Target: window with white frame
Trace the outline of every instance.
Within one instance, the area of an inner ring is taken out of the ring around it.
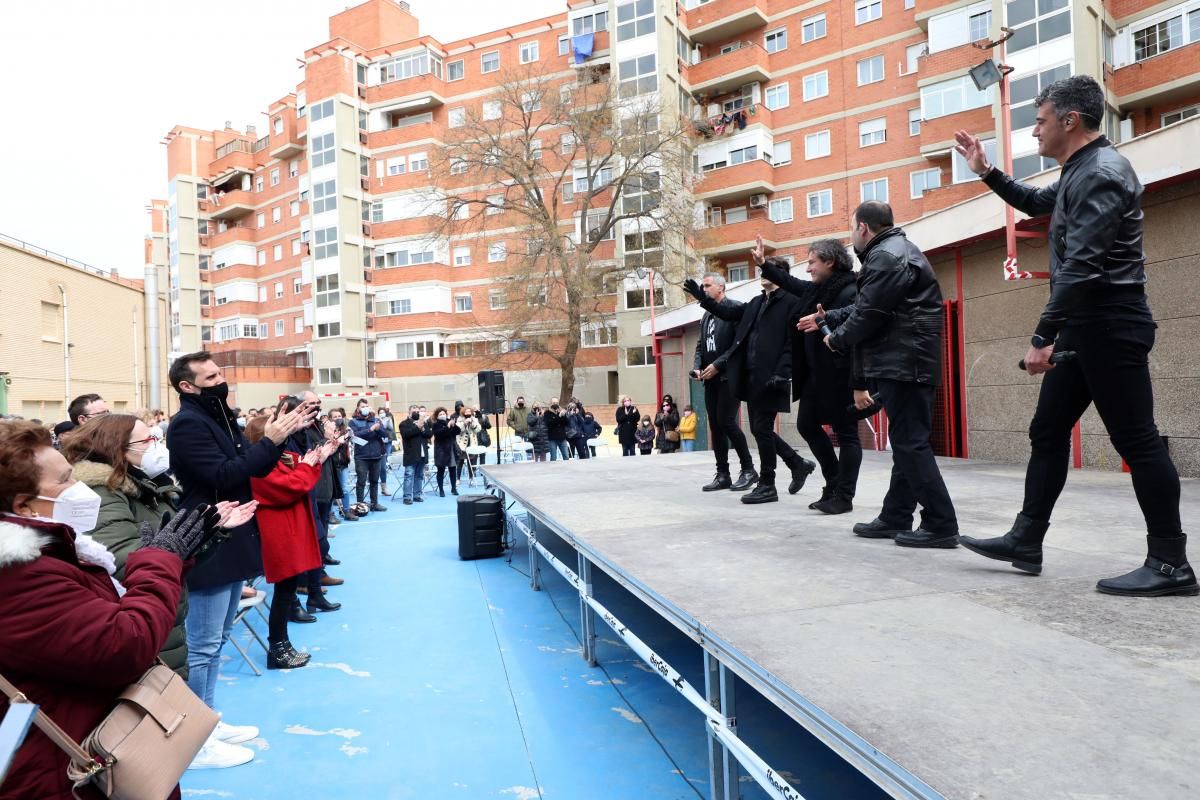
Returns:
[[[620,96],[626,98],[654,92],[658,90],[658,77],[656,65],[656,56],[652,53],[618,62],[618,85]]]
[[[285,335],[285,321],[281,319],[274,321],[274,337],[281,337]]]
[[[904,75],[914,74],[918,71],[919,63],[919,59],[926,53],[927,47],[923,42],[918,44],[910,45],[905,48],[905,62],[899,74]]]
[[[256,251],[256,264],[261,266],[266,264],[266,254],[265,250],[260,249]]]
[[[462,80],[465,76],[465,62],[461,59],[453,61],[447,62],[446,67],[446,81],[453,81]]]
[[[529,306],[545,306],[548,300],[548,294],[546,285],[526,285],[526,301]]]
[[[765,90],[764,97],[764,103],[768,109],[775,110],[787,107],[789,104],[789,84],[785,81],[784,83],[769,87]]]
[[[448,127],[453,128],[462,127],[466,122],[466,109],[462,107],[453,108],[448,111]]]
[[[574,185],[572,181],[567,181],[562,184],[562,203],[573,203],[575,194]]]
[[[333,132],[311,137],[311,163],[314,168],[327,164],[333,163],[335,159],[334,136]]]
[[[265,286],[259,286],[257,290],[258,296],[258,302],[262,303],[266,302],[267,296],[267,290]]]
[[[757,146],[751,146],[730,150],[728,154],[728,165],[734,165],[756,160],[758,159]]]
[[[502,106],[500,101],[496,100],[483,101],[482,108],[482,116],[484,120],[492,120],[499,119],[502,114]]]
[[[993,0],[978,0],[980,1],[956,8],[950,11],[933,15],[928,21],[928,48],[930,53],[936,53],[965,45],[983,38],[987,38]],[[1027,0],[1031,7],[1037,0]]]
[[[1161,122],[1164,127],[1193,117],[1200,116],[1200,105],[1196,105],[1166,113],[1162,115]],[[1196,18],[1200,18],[1199,13]]]
[[[560,36],[558,39],[558,56],[565,56],[569,54],[571,49],[570,44],[570,36]]]
[[[334,103],[332,99],[328,99],[318,104],[312,106],[309,115],[311,121],[315,122],[327,117],[333,116],[334,110]]]
[[[418,152],[409,155],[408,159],[410,172],[428,171],[429,166],[426,152]]]
[[[723,215],[724,219],[724,224],[734,224],[747,221],[748,217],[748,209],[745,205],[741,206],[724,209]],[[714,210],[719,213],[719,209]]]
[[[318,383],[322,385],[332,385],[341,384],[342,380],[342,368],[338,367],[331,368],[318,368]]]
[[[654,7],[656,0],[633,0],[629,2],[620,3],[616,6],[617,24],[617,41],[620,42],[655,33]]]
[[[1008,53],[1014,53],[1071,34],[1071,9],[1069,0],[1039,0],[1036,4],[1030,0],[1009,0],[1006,4],[1007,27],[1015,30],[1007,44]]]
[[[262,175],[257,175],[255,178],[255,192],[262,192],[264,188],[264,180]]]
[[[858,127],[860,148],[884,143],[886,140],[886,118],[878,118],[876,119],[860,122]]]
[[[432,73],[438,78],[442,78],[442,59],[426,50],[418,52],[396,57],[381,64],[380,69],[380,77],[381,83],[386,83]]]
[[[294,217],[299,215],[300,207],[299,201],[291,201],[289,204],[289,215]]]
[[[807,216],[810,218],[818,217],[832,214],[832,189],[824,189],[813,192],[807,194]]]
[[[303,333],[304,329],[304,319],[302,316],[298,316],[293,319],[294,324],[293,329],[295,334],[299,334]]]
[[[777,141],[773,142],[772,155],[772,162],[773,166],[779,166],[791,162],[792,152],[791,141]]]
[[[281,222],[282,211],[282,207],[276,206],[271,209],[271,213],[272,223],[275,224]]]
[[[803,77],[803,100],[808,101],[827,96],[829,94],[828,77],[828,71],[823,71]]]
[[[521,108],[523,112],[528,113],[542,109],[542,93],[539,89],[532,91],[527,91],[522,94]]]
[[[311,207],[314,214],[335,209],[337,205],[336,189],[334,180],[320,182],[313,185],[311,199]]]
[[[617,326],[615,322],[606,321],[602,323],[584,323],[581,327],[581,347],[596,347],[611,346],[617,344]]]
[[[791,197],[776,199],[770,201],[768,211],[769,219],[774,223],[788,222],[793,220],[793,201]]]
[[[441,357],[445,356],[445,344],[439,345],[432,341],[419,341],[415,342],[397,342],[396,347],[396,360],[408,360]]]
[[[802,43],[807,43],[826,36],[826,18],[825,14],[820,14],[815,16],[804,19],[801,23],[802,35]]]
[[[269,172],[270,184],[273,187],[279,185],[280,181],[280,168],[274,168]]]
[[[920,127],[922,119],[920,107],[908,110],[908,132],[910,136],[916,136],[920,134]]]
[[[387,159],[385,163],[386,176],[396,176],[404,174],[407,170],[406,158],[402,156]]]
[[[507,308],[507,293],[503,290],[489,290],[489,308],[492,310],[502,310]]]
[[[991,9],[989,8],[969,13],[968,20],[968,31],[969,41],[975,42],[989,38],[991,19]]]
[[[958,154],[956,150],[951,150],[952,174],[952,183],[959,184],[978,180],[978,176],[969,168],[965,159]],[[988,163],[995,164],[997,160],[997,142],[994,138],[981,141]]]
[[[1037,108],[1034,101],[1039,92],[1053,83],[1072,75],[1072,65],[1067,63],[1010,81],[1010,118],[1013,131],[1020,130],[1034,125],[1037,114]]]
[[[635,346],[626,348],[626,367],[639,367],[652,366],[654,363],[653,346]]]
[[[870,201],[889,202],[888,180],[887,177],[865,181],[860,184],[860,200],[863,202]]]
[[[486,74],[500,70],[500,56],[499,51],[492,51],[481,55],[481,73]]]
[[[506,242],[492,242],[488,248],[488,261],[492,263],[505,261],[507,257],[507,246]]]
[[[471,248],[468,246],[458,246],[453,249],[453,262],[454,266],[466,266],[471,264]]]
[[[456,157],[451,159],[449,171],[451,175],[461,175],[467,173],[469,164],[466,159]]]
[[[610,184],[613,179],[613,167],[605,166],[594,170],[591,177],[591,186],[593,191],[599,191]],[[574,189],[576,193],[587,193],[589,189],[589,182],[586,168],[577,168],[574,172]]]
[[[646,214],[661,205],[661,176],[657,173],[648,173],[643,175],[631,175],[626,182],[622,198],[623,214]],[[753,153],[750,158],[754,158]]]
[[[296,178],[299,174],[299,159],[291,159],[288,163],[288,172],[289,178]]]
[[[769,53],[779,52],[787,47],[787,29],[786,27],[773,30],[766,33],[764,39],[764,49]]]
[[[315,282],[316,308],[340,306],[339,276],[336,274],[317,276]]]
[[[398,298],[389,300],[387,304],[388,315],[399,315],[412,313],[412,302],[410,298]]]
[[[921,197],[928,191],[940,187],[941,183],[941,173],[939,168],[931,168],[929,169],[921,170],[910,173],[910,195],[912,199],[917,199]]]
[[[577,143],[576,137],[573,134],[565,133],[560,136],[561,152],[565,155],[571,154],[575,150]]]
[[[969,76],[962,76],[921,87],[921,111],[922,119],[927,121],[963,111],[983,107],[989,104],[991,99],[990,90],[978,91]]]
[[[259,230],[265,227],[265,213],[260,212],[256,214],[256,226]]]
[[[749,262],[736,262],[727,265],[727,281],[731,283],[735,283],[749,280],[750,277]]]
[[[883,81],[885,72],[884,67],[884,56],[878,55],[857,61],[857,84],[861,86],[876,82]]]
[[[316,260],[333,257],[338,254],[338,246],[337,231],[336,227],[317,229],[314,234],[314,242],[313,253]]]
[[[539,44],[536,40],[531,42],[526,42],[521,44],[519,50],[519,60],[521,64],[527,64],[535,62],[539,60]]]
[[[572,20],[573,34],[577,36],[607,30],[607,8],[596,12],[577,17]]]
[[[281,260],[283,256],[283,246],[280,244],[275,244],[273,247],[273,261],[277,262]]]
[[[274,298],[277,299],[282,298],[284,294],[284,286],[282,281],[278,281],[274,283],[273,291],[274,289]]]
[[[268,336],[268,325],[265,323],[259,323],[257,326],[257,338],[262,339],[266,339]],[[247,331],[246,336],[249,337],[253,337],[253,334]]]
[[[831,130],[825,130],[814,133],[805,135],[805,156],[806,160],[828,156],[831,154]]]
[[[293,278],[293,294],[298,295],[302,293],[303,281],[301,277]]]
[[[882,0],[856,0],[855,5],[855,24],[859,25],[882,18]]]
[[[486,204],[486,215],[497,215],[502,213],[505,199],[504,195],[490,195],[485,198]]]
[[[463,313],[472,311],[472,296],[468,294],[456,295],[454,299],[455,303],[455,313]]]

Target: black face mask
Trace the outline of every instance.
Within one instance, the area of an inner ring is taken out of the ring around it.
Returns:
[[[418,421],[420,418],[420,412],[415,411],[411,413],[410,418],[414,421]]]
[[[205,397],[210,397],[215,398],[223,402],[227,399],[229,391],[229,386],[226,382],[213,386],[199,387],[200,396]]]

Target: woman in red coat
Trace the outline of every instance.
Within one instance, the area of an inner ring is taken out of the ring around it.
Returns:
[[[288,639],[288,618],[295,600],[299,576],[322,565],[310,495],[321,476],[321,465],[336,449],[328,443],[303,455],[286,451],[272,472],[263,478],[251,478],[251,488],[258,507],[256,516],[261,538],[262,558],[266,580],[274,585],[269,621],[267,669],[287,669],[303,667],[310,661],[310,654],[297,652]],[[249,421],[245,431],[246,438],[253,444],[264,436],[267,418],[261,416]]]
[[[181,589],[183,563],[200,543],[204,524],[181,514],[157,532],[144,532],[141,547],[129,554],[121,583],[116,583],[113,555],[85,534],[95,527],[101,498],[73,477],[71,466],[53,446],[48,430],[30,422],[0,422],[0,595],[0,672],[77,742],[81,742],[115,705],[118,695],[152,666],[173,625]],[[0,788],[0,800],[71,800],[73,793],[67,774],[69,756],[38,729],[30,729]],[[95,787],[83,786],[78,798],[103,798]],[[8,699],[0,692],[0,719],[8,712]],[[170,797],[179,798],[178,787]]]

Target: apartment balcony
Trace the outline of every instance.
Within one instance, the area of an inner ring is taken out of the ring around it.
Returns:
[[[444,130],[443,125],[432,120],[425,122],[395,127],[368,133],[368,143],[371,148],[382,148],[414,141],[432,138],[440,139]]]
[[[1184,100],[1200,94],[1200,42],[1195,42],[1117,69],[1107,78],[1108,89],[1116,96],[1116,101],[1123,112],[1129,111],[1131,106],[1143,107]]]
[[[233,346],[233,342],[214,345],[212,354],[214,362],[222,368],[227,379],[232,383],[273,383],[310,384],[312,379],[312,368],[306,365],[307,354],[302,352],[290,353],[279,351],[236,349],[222,349]]]
[[[372,106],[383,103],[388,103],[388,110],[416,111],[431,110],[444,104],[445,85],[443,79],[431,73],[409,77],[366,88],[366,102]]]
[[[696,188],[695,198],[717,205],[727,205],[729,201],[744,199],[756,194],[769,194],[775,192],[774,177],[774,166],[761,158],[739,164],[708,170]]]
[[[209,200],[210,218],[217,220],[232,220],[240,218],[253,212],[255,207],[253,193],[243,190],[237,190],[221,193],[216,191],[210,195]]]
[[[257,279],[262,269],[254,264],[242,263],[244,264],[231,264],[221,268],[210,270],[208,276],[210,288],[236,280]]]
[[[216,187],[242,174],[253,174],[255,166],[254,151],[255,143],[242,139],[235,139],[217,148],[214,161],[210,164],[211,184]]]
[[[706,44],[724,41],[762,27],[768,23],[767,0],[714,0],[701,4],[687,11],[685,15],[688,33],[693,42],[700,44]]]
[[[962,70],[970,68],[992,57],[991,51],[978,49],[969,43],[923,56],[919,62],[919,76],[922,83],[927,83],[939,76],[945,75],[949,77],[951,73],[961,74]]]
[[[566,57],[573,68],[584,69],[609,63],[611,58],[610,45],[610,31],[595,31],[592,55],[577,64],[573,51],[569,51]]]
[[[469,314],[456,314],[452,312],[421,312],[415,313],[392,315],[376,314],[373,330],[379,333],[387,332],[435,330],[439,331],[452,330],[462,327],[467,323],[463,321],[469,318]]]
[[[936,15],[962,6],[961,0],[915,0],[914,13],[915,21],[923,30],[927,30],[929,18]]]
[[[234,225],[222,232],[216,230],[207,236],[207,244],[202,242],[200,246],[206,246],[214,249],[230,243],[238,242],[253,243],[255,239],[255,229],[242,225]]]
[[[366,281],[376,287],[393,286],[419,282],[436,281],[448,284],[461,279],[465,270],[472,267],[452,267],[447,264],[436,262],[411,266],[375,268],[364,271]]]
[[[261,312],[259,304],[255,301],[240,300],[228,302],[222,304],[210,306],[214,323],[224,320],[242,317],[254,317]]]
[[[284,130],[278,134],[272,132],[269,138],[270,156],[277,159],[289,159],[302,154],[305,150],[305,144],[297,133],[297,119],[284,117]]]
[[[722,258],[747,255],[755,246],[757,235],[762,234],[765,248],[769,253],[777,250],[776,237],[776,224],[767,219],[765,213],[760,216],[755,216],[740,222],[712,226],[699,232],[697,252],[701,255]]]
[[[920,132],[920,153],[927,158],[945,157],[954,143],[954,132],[961,129],[969,131],[983,138],[990,138],[998,127],[991,104],[983,107],[955,113],[922,122]]]
[[[688,70],[688,77],[693,94],[711,96],[727,93],[748,83],[769,81],[771,76],[768,64],[768,55],[764,48],[751,42],[743,42],[737,49],[705,59],[690,66]]]

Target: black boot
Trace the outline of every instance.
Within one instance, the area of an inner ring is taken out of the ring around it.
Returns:
[[[817,465],[813,462],[801,458],[798,464],[790,469],[792,477],[788,489],[788,493],[793,495],[799,492],[802,488],[806,481],[807,477],[815,471]]]
[[[289,620],[294,623],[312,623],[317,621],[317,618],[310,613],[308,613],[302,608],[298,599],[293,601],[292,607],[289,613]]]
[[[834,493],[829,497],[810,505],[810,508],[817,510],[825,514],[833,515],[847,513],[853,510],[853,504],[851,498],[838,493]]]
[[[341,561],[330,556],[326,555],[323,559],[323,564],[326,566],[341,566]]]
[[[832,485],[827,483],[822,489],[820,497],[808,505],[809,509],[816,510],[818,504],[830,499],[834,493],[834,489]]]
[[[306,609],[310,615],[317,611],[324,612],[330,612],[335,611],[341,608],[341,604],[329,601],[322,591],[314,593],[310,591],[306,604]]]
[[[1142,597],[1151,597],[1172,595],[1195,596],[1200,594],[1200,589],[1194,572],[1186,558],[1186,535],[1181,534],[1176,537],[1147,537],[1148,555],[1144,565],[1122,576],[1100,580],[1096,587],[1099,592],[1114,595]]]
[[[967,536],[960,537],[961,544],[970,551],[991,559],[1008,562],[1017,569],[1036,575],[1041,573],[1043,560],[1042,545],[1049,523],[1036,520],[1019,513],[1010,531],[1000,537],[985,539],[978,539]]]
[[[945,533],[929,531],[923,528],[919,528],[910,532],[902,532],[897,534],[894,539],[895,544],[902,547],[952,549],[957,547],[959,539],[958,533]]]
[[[753,469],[744,469],[740,472],[738,480],[729,487],[731,491],[738,492],[746,491],[754,486],[759,480],[758,473]]]
[[[757,486],[750,492],[741,497],[741,502],[745,504],[759,504],[779,501],[776,488],[772,485],[766,484],[759,482]]]
[[[732,481],[729,473],[718,471],[712,481],[702,487],[702,491],[707,492],[729,489],[732,485]]]
[[[279,669],[292,669],[302,667],[309,663],[311,657],[307,654],[295,651],[288,642],[278,642],[270,646],[267,656],[267,666],[268,670]]]
[[[853,526],[853,533],[858,536],[865,538],[884,539],[894,539],[896,535],[903,533],[911,533],[911,528],[896,528],[884,522],[881,519],[877,518],[867,523],[858,523]]]

